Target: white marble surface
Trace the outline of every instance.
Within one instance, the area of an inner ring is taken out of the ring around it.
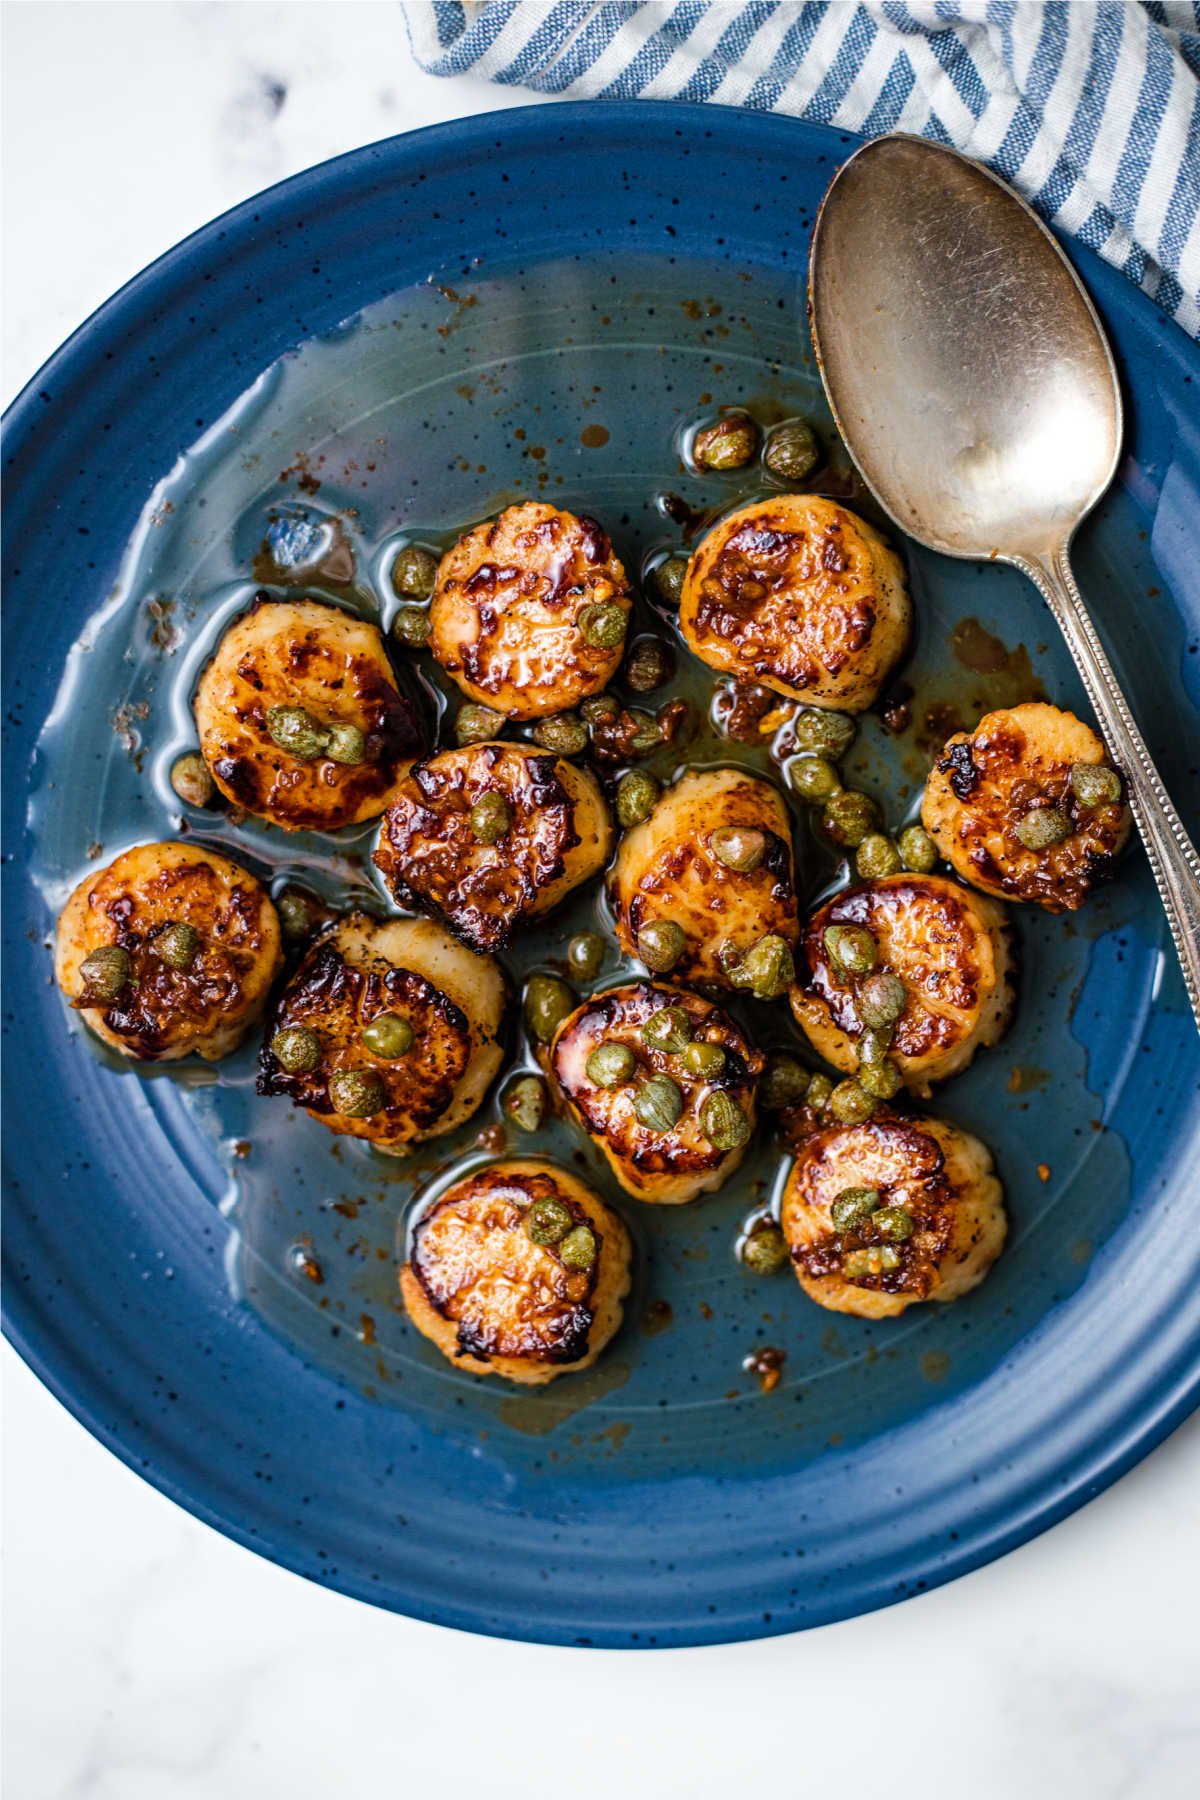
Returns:
[[[416,1791],[513,1797],[564,1789],[580,1800],[623,1792],[669,1800],[765,1788],[805,1794],[885,1783],[891,1799],[1192,1800],[1200,1764],[1200,1420],[1193,1421],[1119,1485],[1056,1530],[996,1565],[901,1608],[787,1640],[646,1658],[489,1644],[379,1613],[272,1568],[193,1521],[100,1450],[6,1351],[4,1760],[8,1800],[319,1800],[336,1792]],[[471,80],[440,84],[414,71],[394,4],[20,4],[6,8],[4,390],[10,396],[93,306],[159,252],[232,202],[321,158],[411,125],[526,100]]]

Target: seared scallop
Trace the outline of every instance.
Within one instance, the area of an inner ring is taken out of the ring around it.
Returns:
[[[216,783],[230,801],[288,830],[330,831],[375,817],[383,811],[423,745],[416,710],[398,691],[381,634],[375,626],[340,609],[311,600],[275,600],[262,596],[229,626],[201,676],[193,703],[201,750]]]
[[[755,1122],[755,1090],[764,1061],[727,1014],[695,993],[667,984],[640,982],[596,994],[563,1021],[554,1039],[548,1062],[552,1078],[580,1125],[597,1141],[621,1186],[637,1199],[656,1204],[681,1204],[720,1186],[741,1161]]]
[[[953,1301],[980,1283],[1001,1250],[1007,1229],[1001,1184],[994,1174],[991,1155],[981,1142],[942,1119],[910,1120],[882,1111],[864,1123],[821,1128],[802,1142],[783,1195],[780,1220],[801,1287],[822,1307],[871,1319],[896,1316],[916,1301]]]
[[[815,706],[860,713],[871,705],[892,668],[906,650],[911,630],[911,608],[900,559],[869,524],[832,500],[810,495],[781,495],[740,508],[719,522],[691,557],[680,603],[680,628],[689,647],[710,666]]]
[[[172,1061],[194,1053],[211,1062],[231,1053],[261,1014],[282,959],[279,919],[267,892],[251,874],[221,855],[193,843],[164,842],[135,847],[80,883],[68,900],[59,921],[55,965],[59,987],[97,1035],[123,1055],[139,1061]]]
[[[436,913],[470,945],[482,951],[503,948],[523,923],[546,912],[605,864],[612,844],[612,823],[595,777],[570,762],[526,746],[496,742],[446,750],[414,768],[399,789],[386,816],[374,859],[397,903]]]
[[[412,1233],[410,1254],[399,1275],[402,1295],[412,1324],[458,1366],[476,1374],[496,1374],[521,1384],[540,1384],[590,1366],[617,1330],[630,1280],[631,1245],[625,1226],[591,1189],[569,1172],[537,1160],[511,1160],[480,1167],[456,1182],[420,1216]]]
[[[791,952],[799,933],[790,819],[781,795],[769,784],[735,769],[693,770],[662,794],[646,819],[623,835],[609,883],[616,933],[626,954],[639,957],[655,972],[670,972],[679,978],[741,989],[766,998],[785,991],[792,975]]]
[[[919,1095],[967,1066],[979,1048],[995,1044],[1009,1024],[1015,999],[1011,934],[1004,909],[997,902],[936,875],[896,874],[847,889],[813,913],[802,936],[791,1000],[793,1013],[817,1054],[848,1075],[883,1048],[905,1084]]]
[[[947,742],[927,780],[921,818],[941,852],[964,878],[985,892],[1021,901],[1033,901],[1052,912],[1079,909],[1096,885],[1112,877],[1116,857],[1130,835],[1131,817],[1121,780],[1096,732],[1073,714],[1041,701],[988,713],[970,733],[959,733]]]
[[[507,993],[505,978],[495,962],[464,947],[430,920],[376,920],[358,912],[347,917],[309,948],[273,1009],[260,1056],[259,1093],[288,1096],[334,1132],[367,1139],[383,1151],[396,1152],[452,1129],[474,1113],[503,1058],[499,1036]]]
[[[461,690],[473,700],[513,719],[530,719],[565,711],[606,686],[620,665],[631,599],[625,572],[602,528],[593,519],[528,501],[465,534],[441,561],[431,608],[430,650]]]

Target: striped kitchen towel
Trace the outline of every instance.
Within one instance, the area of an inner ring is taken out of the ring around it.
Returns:
[[[1136,282],[1193,336],[1200,336],[1200,5],[1187,0],[759,0],[404,0],[413,53],[424,68],[441,76],[469,72],[558,95],[715,101],[789,113],[869,136],[897,129],[946,141],[995,168],[1059,229],[1073,234]]]

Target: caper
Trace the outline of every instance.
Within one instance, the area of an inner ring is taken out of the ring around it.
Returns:
[[[850,1187],[840,1191],[831,1204],[830,1217],[835,1230],[844,1232],[855,1227],[868,1217],[876,1213],[881,1204],[881,1195],[877,1189],[868,1187]]]
[[[906,1003],[906,990],[901,979],[891,971],[883,970],[870,976],[859,988],[857,1001],[859,1014],[866,1026],[878,1029],[893,1025],[903,1011]]]
[[[352,723],[341,722],[329,727],[328,742],[325,753],[329,759],[346,766],[357,766],[363,763],[366,757],[366,738],[361,729]]]
[[[525,1233],[533,1244],[545,1247],[560,1243],[572,1229],[573,1219],[569,1207],[561,1200],[548,1194],[535,1200],[526,1211],[522,1222]]]
[[[358,1118],[372,1117],[383,1109],[386,1098],[383,1082],[374,1070],[343,1069],[334,1072],[329,1079],[328,1088],[330,1100],[337,1112],[344,1116]]]
[[[1014,827],[1015,835],[1027,850],[1039,851],[1063,841],[1072,831],[1071,821],[1063,811],[1054,807],[1041,807],[1027,813]]]
[[[825,948],[833,961],[842,972],[853,975],[865,975],[874,968],[877,957],[876,940],[866,928],[852,925],[832,925],[825,928],[823,935]]]
[[[763,455],[763,461],[772,474],[782,481],[789,483],[802,482],[820,462],[821,449],[812,427],[804,420],[793,420],[778,425],[769,432]]]
[[[757,1091],[758,1104],[766,1110],[780,1110],[801,1100],[810,1089],[810,1074],[796,1058],[781,1052],[770,1052],[767,1058]]]
[[[537,721],[531,732],[532,739],[542,748],[559,756],[572,757],[580,754],[588,747],[589,735],[587,727],[579,716],[573,713],[566,712]]]
[[[628,739],[629,751],[638,756],[647,754],[658,748],[662,741],[662,732],[657,720],[647,713],[634,709],[629,715],[636,723],[635,729]]]
[[[674,968],[682,956],[686,947],[686,938],[682,929],[676,922],[669,920],[657,920],[649,923],[637,934],[637,954],[649,970],[654,973],[665,973]]]
[[[549,1042],[560,1024],[574,1008],[575,1000],[569,987],[560,978],[536,973],[530,979],[525,990],[524,1011],[526,1022],[533,1036],[543,1042]]]
[[[560,1261],[565,1268],[573,1272],[583,1272],[593,1267],[597,1252],[597,1241],[594,1233],[589,1227],[580,1225],[574,1228],[560,1242],[557,1253]]]
[[[660,792],[660,784],[646,772],[634,770],[628,772],[621,777],[616,787],[616,810],[619,823],[625,828],[630,828],[643,822],[651,814]]]
[[[154,935],[153,947],[157,955],[171,967],[180,971],[190,968],[195,960],[200,947],[200,937],[195,927],[186,922],[171,922]]]
[[[860,1067],[880,1064],[886,1059],[894,1033],[892,1025],[879,1027],[869,1027],[860,1034],[857,1045],[857,1059]]]
[[[284,938],[292,942],[299,941],[310,935],[317,921],[319,903],[302,890],[295,888],[286,888],[276,897],[275,904]]]
[[[729,973],[729,980],[733,986],[749,990],[755,999],[767,1000],[779,997],[787,991],[795,976],[793,955],[787,941],[777,934],[767,934],[753,945],[738,966]]]
[[[901,1253],[891,1245],[872,1245],[854,1249],[845,1256],[843,1263],[843,1272],[849,1279],[857,1279],[866,1275],[876,1275],[899,1268],[902,1260]]]
[[[1078,763],[1072,766],[1070,773],[1070,784],[1079,803],[1090,809],[1119,802],[1122,794],[1121,778],[1114,769],[1103,764]]]
[[[673,660],[667,646],[658,638],[646,637],[638,640],[630,651],[625,664],[625,680],[633,691],[640,693],[653,692],[665,684],[673,673]]]
[[[641,1036],[648,1047],[667,1053],[676,1053],[682,1050],[692,1038],[692,1027],[688,1014],[680,1007],[666,1007],[658,1010],[647,1019],[641,1029]]]
[[[99,946],[88,955],[80,965],[80,973],[86,986],[86,999],[91,1000],[113,1001],[120,994],[131,978],[132,964],[128,951],[120,945]]]
[[[683,1109],[682,1095],[676,1083],[666,1075],[656,1074],[641,1084],[636,1091],[633,1104],[636,1118],[647,1129],[660,1134],[672,1130],[681,1116]]]
[[[686,1045],[682,1052],[682,1062],[688,1073],[702,1080],[711,1080],[719,1076],[725,1065],[726,1058],[724,1049],[720,1045],[703,1041],[694,1041]]]
[[[769,1275],[777,1272],[789,1262],[789,1249],[782,1230],[776,1225],[770,1224],[759,1228],[745,1238],[741,1246],[741,1259],[745,1266],[757,1275]]]
[[[720,943],[717,953],[717,961],[722,972],[727,975],[732,975],[733,971],[739,967],[743,959],[743,952],[733,940],[727,939]]]
[[[748,1141],[751,1133],[750,1119],[738,1104],[725,1090],[717,1089],[708,1095],[701,1108],[700,1123],[703,1134],[713,1147],[723,1152],[728,1152],[741,1147]]]
[[[710,833],[708,841],[713,853],[723,865],[737,873],[750,873],[762,863],[766,850],[766,838],[764,832],[751,828],[725,825]]]
[[[872,798],[855,790],[845,790],[830,799],[826,804],[822,816],[822,826],[825,833],[833,842],[844,848],[856,848],[869,835],[878,830],[881,819],[880,810]]]
[[[582,932],[573,937],[567,947],[566,960],[571,973],[580,979],[591,980],[598,972],[605,957],[605,943],[601,937],[591,932]]]
[[[521,1132],[535,1133],[543,1123],[546,1110],[546,1093],[544,1084],[536,1075],[524,1075],[513,1081],[505,1091],[503,1098],[503,1110]]]
[[[892,1098],[902,1087],[902,1078],[894,1063],[886,1059],[860,1065],[856,1077],[859,1086],[874,1100],[887,1100]]]
[[[732,412],[696,433],[692,447],[692,459],[698,468],[721,471],[738,469],[746,466],[754,457],[758,449],[759,431],[755,421],[745,412]]]
[[[870,833],[860,843],[856,852],[856,870],[859,877],[865,880],[874,880],[898,873],[902,865],[898,848],[889,837],[880,833]]]
[[[800,798],[809,803],[823,805],[841,791],[841,781],[835,765],[824,757],[812,753],[794,757],[788,764],[786,772],[789,783]]]
[[[323,754],[328,740],[328,734],[310,714],[301,707],[283,706],[269,709],[265,717],[268,733],[277,746],[302,761],[311,761]]]
[[[475,703],[471,703],[461,707],[456,716],[454,724],[456,742],[461,747],[491,740],[499,735],[505,723],[505,715]]]
[[[290,1026],[277,1031],[271,1039],[270,1048],[277,1062],[288,1074],[305,1074],[316,1068],[322,1059],[322,1048],[320,1039],[315,1031],[305,1026]]]
[[[886,1238],[896,1241],[904,1241],[911,1237],[915,1228],[913,1217],[905,1208],[898,1206],[887,1206],[874,1213],[873,1222],[876,1229]]]
[[[591,697],[582,702],[579,709],[581,716],[586,723],[593,726],[604,718],[615,718],[620,710],[618,703],[607,692]]]
[[[431,621],[428,611],[416,606],[408,605],[399,609],[392,623],[393,634],[406,648],[418,650],[426,646],[431,634]]]
[[[500,792],[490,791],[484,793],[472,806],[468,815],[471,832],[478,841],[488,845],[495,844],[510,830],[513,815],[508,801]]]
[[[825,709],[809,707],[798,712],[793,720],[792,733],[796,751],[819,755],[835,762],[839,761],[849,748],[855,737],[857,728],[853,719],[846,714]]]
[[[897,845],[903,866],[907,870],[918,873],[928,873],[935,867],[938,854],[935,841],[922,826],[915,824],[904,829],[898,836]]]
[[[858,1081],[848,1079],[839,1083],[833,1089],[829,1099],[829,1109],[838,1122],[844,1124],[859,1124],[870,1118],[875,1109],[875,1102]]]
[[[631,1077],[636,1067],[636,1058],[632,1050],[624,1044],[612,1042],[601,1044],[588,1055],[585,1065],[585,1071],[589,1080],[601,1088],[610,1089],[621,1085]]]
[[[576,621],[577,628],[586,643],[593,648],[604,650],[613,649],[622,642],[626,627],[626,613],[620,606],[610,602],[595,602],[583,608]]]
[[[393,1060],[403,1057],[412,1047],[415,1037],[413,1028],[409,1020],[394,1012],[386,1012],[376,1016],[362,1029],[361,1038],[366,1048],[374,1055],[385,1060]]]
[[[199,808],[207,808],[212,805],[217,793],[216,784],[202,756],[197,752],[189,752],[178,758],[172,766],[170,773],[171,786],[179,798],[187,804]]]
[[[439,564],[439,558],[417,545],[405,545],[396,555],[391,568],[392,587],[398,597],[429,598],[434,591]]]
[[[652,580],[662,601],[671,607],[679,608],[688,568],[687,558],[673,555],[657,565],[652,574]]]
[[[829,1105],[834,1089],[834,1085],[830,1078],[822,1073],[817,1072],[811,1078],[805,1100],[807,1105],[817,1114],[823,1113]]]

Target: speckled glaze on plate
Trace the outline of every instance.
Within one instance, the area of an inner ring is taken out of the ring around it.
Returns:
[[[441,1365],[392,1306],[393,1242],[413,1178],[331,1158],[319,1126],[252,1097],[248,1050],[209,1088],[115,1072],[73,1040],[49,975],[53,904],[103,823],[107,850],[176,828],[164,767],[188,723],[177,707],[151,730],[141,771],[112,732],[114,708],[155,685],[173,626],[158,615],[126,642],[113,623],[128,600],[182,599],[186,658],[236,600],[267,509],[306,501],[314,520],[349,517],[360,569],[402,528],[444,533],[524,490],[595,510],[631,561],[674,535],[652,504],[656,486],[711,500],[674,468],[676,432],[710,403],[737,400],[824,417],[802,310],[808,230],[829,175],[856,140],[788,121],[723,109],[613,104],[507,111],[387,141],[300,176],[210,225],[128,285],[55,356],[11,409],[6,435],[6,1328],[28,1362],[100,1439],[196,1515],[309,1578],[441,1624],[560,1644],[683,1645],[759,1636],[845,1617],[949,1579],[1045,1528],[1128,1468],[1188,1412],[1200,1392],[1200,1241],[1190,1227],[1200,1152],[1199,1051],[1149,874],[1135,849],[1095,907],[1074,920],[1020,917],[1023,1004],[1014,1034],[934,1103],[994,1147],[1013,1217],[1010,1247],[975,1296],[880,1327],[820,1313],[787,1276],[756,1283],[729,1255],[754,1169],[722,1195],[667,1216],[626,1205],[643,1261],[628,1323],[594,1372],[525,1399]],[[1197,350],[1130,285],[1072,245],[1117,351],[1129,415],[1119,483],[1080,533],[1078,575],[1180,811],[1196,815],[1200,527]],[[966,616],[1028,655],[1027,675],[1063,704],[1083,707],[1076,678],[1039,599],[1013,571],[952,563],[908,549],[921,630],[910,673],[923,704],[972,686],[946,647]],[[865,727],[849,771],[897,811],[912,803],[913,765],[875,722]],[[260,868],[302,867],[314,848],[220,821],[204,834]],[[284,1256],[307,1226],[331,1278],[323,1312]],[[742,1361],[769,1342],[788,1353],[779,1387],[763,1395]],[[369,476],[359,467],[365,382],[372,413],[394,411]],[[187,510],[215,456],[231,509]],[[126,553],[158,483],[188,524],[167,513]],[[551,920],[528,955],[553,959],[567,926]],[[808,893],[830,874],[810,844],[801,858]],[[322,357],[347,378],[320,389]],[[257,443],[231,459],[231,427]]]

